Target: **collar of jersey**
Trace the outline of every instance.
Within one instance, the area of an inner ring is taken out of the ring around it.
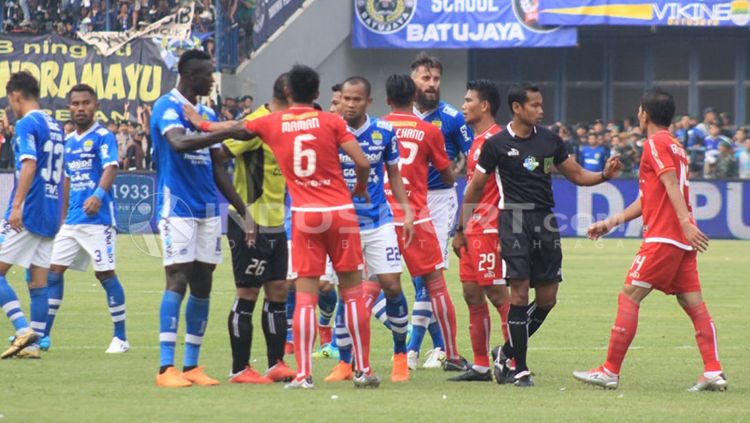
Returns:
[[[364,124],[360,127],[356,129],[352,128],[347,125],[348,130],[354,135],[357,137],[359,136],[367,130],[371,124],[371,119],[369,115],[366,115],[366,120]]]
[[[511,125],[512,122],[509,122],[506,126],[507,131],[508,131],[511,136],[511,137],[516,138],[522,139],[523,138],[517,137],[517,134],[512,130]],[[537,132],[536,125],[534,125],[533,128],[533,133],[536,134]]]
[[[421,119],[424,120],[425,117],[433,113],[442,107],[444,103],[440,101],[435,109],[430,110],[425,112],[426,113],[422,113],[417,109],[416,104],[413,107],[413,111],[414,115],[415,115]]]
[[[78,134],[76,130],[71,133],[71,137],[77,141],[79,141],[100,127],[99,123],[95,121],[91,127],[82,134]]]
[[[492,125],[482,132],[482,133],[475,137],[476,138],[478,139],[483,137],[486,136],[488,132],[490,132],[493,128],[497,127],[497,123],[493,123]]]
[[[192,106],[195,110],[200,112],[198,105],[194,104],[193,104],[189,101],[182,95],[177,88],[173,88],[170,92],[172,96],[174,96],[180,103],[184,104],[188,104]]]

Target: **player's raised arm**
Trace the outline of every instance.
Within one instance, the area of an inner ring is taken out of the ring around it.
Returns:
[[[604,170],[598,173],[589,171],[580,166],[576,160],[565,159],[561,163],[557,164],[557,169],[570,181],[579,186],[591,186],[600,184],[618,175],[622,166],[618,156],[612,156],[607,161]]]
[[[228,139],[249,140],[257,136],[253,133],[248,131],[242,122],[236,122],[230,128],[214,132],[202,134],[187,134],[184,128],[175,128],[168,130],[164,135],[174,150],[178,152],[185,152],[197,150],[205,148]]]
[[[340,148],[348,155],[350,156],[356,166],[355,170],[357,178],[357,183],[352,194],[353,196],[366,199],[369,204],[370,199],[367,190],[367,186],[370,170],[369,162],[358,143],[356,140],[351,140],[340,144]]]

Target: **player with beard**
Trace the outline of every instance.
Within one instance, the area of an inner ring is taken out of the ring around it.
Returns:
[[[471,146],[473,135],[462,114],[459,110],[440,99],[440,87],[443,70],[442,62],[422,51],[410,65],[411,76],[417,86],[417,94],[413,113],[423,120],[437,126],[442,132],[448,157],[452,161],[467,155]],[[428,176],[428,205],[443,257],[445,269],[449,264],[448,242],[454,228],[458,207],[458,200],[455,186],[446,184],[441,180],[440,173],[430,164]],[[433,341],[434,348],[425,363],[425,367],[438,367],[445,358],[444,340],[440,338],[440,332],[432,315],[429,295],[424,288],[424,281],[420,278],[415,278],[416,297],[412,314],[412,333],[409,345],[409,356],[410,368],[416,368],[419,352],[424,335],[428,328]],[[467,369],[461,367],[457,367],[450,363],[443,366],[446,371],[462,371]]]

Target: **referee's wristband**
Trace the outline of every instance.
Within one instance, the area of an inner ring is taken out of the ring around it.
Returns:
[[[604,172],[603,169],[600,174],[602,178],[603,181],[607,181],[611,179],[612,178],[607,177]]]
[[[101,201],[104,197],[106,195],[106,191],[100,187],[97,187],[93,194],[96,197]]]

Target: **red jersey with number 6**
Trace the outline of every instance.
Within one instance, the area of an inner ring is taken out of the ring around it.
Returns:
[[[246,128],[260,137],[271,149],[286,180],[292,200],[292,211],[327,211],[353,207],[351,195],[344,181],[339,160],[339,145],[351,141],[356,142],[356,138],[347,129],[346,124],[340,116],[330,113],[319,111],[307,106],[292,106],[287,111],[277,112],[245,123]]]
[[[441,171],[449,167],[451,163],[445,150],[445,143],[441,131],[435,126],[422,120],[413,114],[403,113],[390,113],[382,118],[391,123],[395,131],[399,144],[400,155],[399,168],[408,198],[408,202],[414,213],[414,222],[428,221],[430,216],[427,201],[428,179],[428,169],[431,161],[436,170]],[[392,194],[390,183],[386,183],[385,190],[394,215],[394,220],[398,223],[403,222],[404,214]]]
[[[469,234],[494,233],[498,233],[499,215],[499,211],[498,207],[500,200],[500,196],[497,179],[494,172],[488,175],[490,178],[485,185],[479,201],[466,226],[465,233]],[[483,145],[485,144],[486,140],[502,130],[497,124],[493,124],[483,132],[475,137],[468,154],[467,163],[467,186],[472,181]]]
[[[666,189],[659,178],[664,172],[675,171],[679,186],[690,215],[690,220],[695,223],[690,202],[688,175],[688,158],[685,150],[668,131],[664,130],[656,133],[645,143],[641,161],[639,180],[641,202],[642,208],[644,239],[644,243],[668,243],[685,250],[693,249],[685,237],[675,211],[667,194]]]

